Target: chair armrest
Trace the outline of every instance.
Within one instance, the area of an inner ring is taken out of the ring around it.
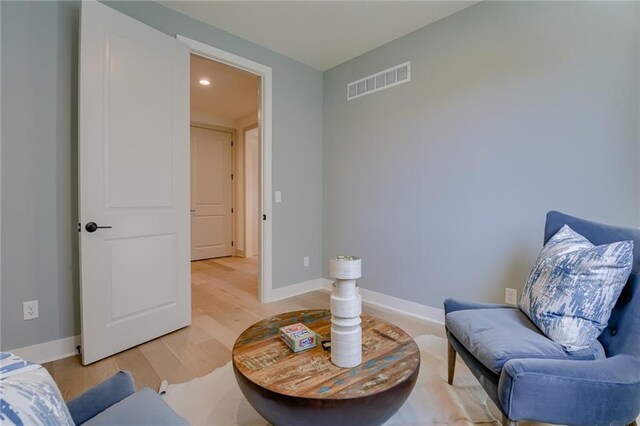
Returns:
[[[545,422],[578,425],[611,424],[629,424],[640,414],[640,359],[627,355],[619,355],[609,358],[591,361],[571,360],[518,359],[507,361],[502,370],[498,388],[498,392],[503,412],[512,420],[524,419]]]
[[[476,309],[485,309],[508,308],[516,308],[515,306],[500,304],[486,303],[478,302],[464,301],[452,298],[447,298],[444,302],[444,306],[445,314],[452,312],[463,310]]]
[[[90,389],[67,403],[68,408],[76,425],[79,425],[94,417],[114,404],[122,400],[135,393],[135,382],[130,372],[126,371],[120,371],[113,376]]]

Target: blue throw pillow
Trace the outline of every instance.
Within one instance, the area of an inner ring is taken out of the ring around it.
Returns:
[[[612,310],[631,272],[633,256],[633,241],[624,241],[596,246],[565,224],[547,243],[542,250],[524,288],[519,307],[547,337],[562,345],[568,351],[575,351],[591,347],[607,324]]]

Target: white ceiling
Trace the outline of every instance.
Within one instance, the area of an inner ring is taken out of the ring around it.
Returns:
[[[177,1],[165,0],[158,3],[308,65],[322,71],[326,70],[472,5],[478,1],[275,1]]]
[[[192,111],[197,111],[208,116],[236,120],[258,111],[259,77],[248,72],[191,54],[190,78],[191,92],[190,100]],[[199,80],[203,78],[209,80],[211,84],[207,86],[199,85]]]

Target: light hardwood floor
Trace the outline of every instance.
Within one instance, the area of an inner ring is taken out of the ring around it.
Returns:
[[[320,290],[269,304],[260,304],[257,299],[257,263],[255,258],[240,258],[234,257],[192,262],[192,325],[97,362],[85,367],[81,365],[80,356],[71,357],[44,364],[59,386],[65,399],[70,399],[121,370],[128,370],[133,374],[138,388],[149,387],[157,390],[162,380],[167,380],[171,383],[181,383],[206,374],[230,361],[232,348],[236,338],[246,328],[261,319],[283,312],[305,309],[329,309],[329,294]],[[442,326],[385,310],[365,305],[363,312],[382,318],[399,326],[413,337],[424,334],[445,335]]]

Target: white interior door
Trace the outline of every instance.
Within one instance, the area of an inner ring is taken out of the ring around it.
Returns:
[[[232,172],[231,168],[232,160],[232,133],[191,126],[191,259],[195,260],[228,256],[233,255],[232,236]]]
[[[188,78],[189,48],[181,42],[97,2],[82,2],[80,44],[79,153],[82,344],[83,364],[87,364],[190,324],[189,203],[189,121]],[[91,223],[108,227],[89,232]]]

